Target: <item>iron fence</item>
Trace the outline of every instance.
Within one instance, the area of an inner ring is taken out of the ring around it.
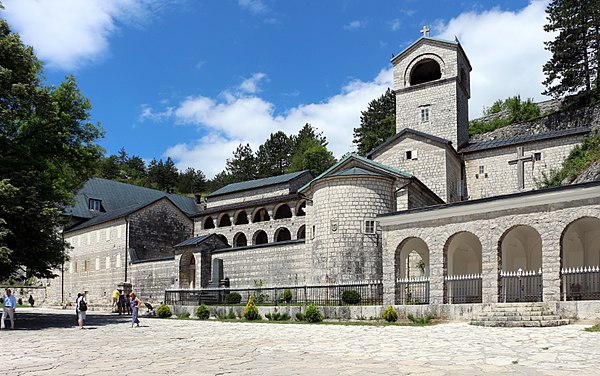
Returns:
[[[566,268],[561,269],[561,295],[564,301],[571,300],[600,300],[600,268],[597,266],[593,267]]]
[[[205,288],[196,290],[172,289],[165,291],[165,303],[171,305],[188,305],[192,306],[203,304],[224,304],[226,295],[230,293],[240,293],[243,305],[252,296],[255,303],[259,305],[280,305],[313,304],[322,306],[357,305],[383,305],[383,281],[365,281],[363,282],[322,285],[289,286],[277,287],[257,287],[237,288],[233,287],[221,288]],[[357,292],[360,298],[356,303],[342,303],[342,294],[348,290],[353,290]],[[285,289],[292,293],[287,300],[284,294]]]
[[[542,274],[541,269],[537,272],[531,270],[529,271],[524,271],[521,269],[517,269],[519,270],[510,272],[500,271],[500,297],[502,302],[542,302]]]
[[[429,276],[422,276],[424,277],[406,278],[396,279],[396,291],[395,304],[405,305],[420,304],[429,304]]]
[[[458,304],[475,303],[482,303],[482,278],[481,274],[472,274],[470,275],[460,275],[446,276],[445,279],[444,303]]]

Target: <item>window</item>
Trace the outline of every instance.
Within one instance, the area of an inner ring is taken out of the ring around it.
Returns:
[[[412,158],[412,151],[406,151],[406,160],[411,160]]]
[[[417,151],[415,150],[405,151],[405,156],[406,160],[417,160]]]
[[[534,160],[537,161],[541,161],[542,157],[541,152],[537,152],[535,153],[534,154]]]
[[[89,199],[89,210],[92,211],[100,211],[101,207],[101,200],[93,199]]]
[[[313,225],[312,228],[311,235],[311,239],[314,239],[315,237],[315,225]]]
[[[479,174],[484,174],[485,172],[485,167],[482,165],[480,165],[479,168]]]
[[[430,113],[429,112],[429,106],[425,107],[421,107],[420,109],[420,112],[421,122],[428,122],[429,120]]]
[[[365,220],[364,225],[364,233],[367,234],[375,234],[376,226],[376,222],[373,220]]]

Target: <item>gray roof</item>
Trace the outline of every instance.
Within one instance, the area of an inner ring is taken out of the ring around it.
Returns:
[[[74,205],[65,209],[64,214],[70,216],[87,219],[106,213],[110,213],[117,210],[124,210],[131,207],[144,206],[163,197],[168,197],[180,210],[189,215],[195,214],[199,210],[194,199],[186,196],[174,194],[168,194],[162,191],[146,188],[101,178],[92,178],[86,182],[82,188],[76,195]],[[101,200],[101,208],[100,212],[89,210],[89,199]]]
[[[189,246],[194,246],[199,244],[203,242],[212,236],[215,236],[215,234],[207,234],[200,236],[191,238],[184,241],[174,246],[174,248],[184,247]]]
[[[569,136],[573,135],[586,134],[590,132],[590,128],[586,127],[581,127],[577,128],[573,128],[538,134],[523,135],[496,140],[485,141],[468,144],[459,150],[459,153],[467,153],[504,147],[531,142],[543,141],[544,140]]]
[[[271,177],[253,180],[246,181],[235,183],[230,184],[214,192],[207,196],[208,198],[232,193],[242,191],[274,185],[286,183],[290,181],[303,175],[310,174],[309,170],[302,171]]]
[[[382,174],[367,170],[358,167],[354,167],[348,169],[337,172],[330,175],[331,176],[345,176],[362,175],[381,176],[385,176]]]

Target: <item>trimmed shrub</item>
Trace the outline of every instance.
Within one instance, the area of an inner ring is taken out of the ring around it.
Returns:
[[[229,293],[224,296],[224,300],[226,304],[238,304],[240,303],[242,298],[240,294],[236,292],[233,292]]]
[[[165,304],[161,304],[157,309],[157,316],[161,318],[169,318],[172,316],[172,312],[170,308]]]
[[[247,304],[244,309],[244,317],[248,320],[257,320],[261,318],[259,312],[259,311],[255,304],[252,296],[250,296]]]
[[[310,323],[315,323],[322,322],[323,320],[323,316],[319,309],[319,308],[314,305],[310,304],[306,309],[304,314],[305,320],[309,322]]]
[[[22,298],[18,298],[17,303],[19,305],[23,305],[23,301]]]
[[[202,304],[196,310],[196,314],[197,318],[201,320],[205,320],[209,319],[210,315],[210,311],[208,307],[206,305]]]
[[[302,312],[298,312],[297,314],[296,312],[296,320],[299,321],[305,321],[305,317],[303,313]]]
[[[398,313],[390,304],[382,313],[382,318],[386,320],[388,322],[396,322],[398,319]]]
[[[28,301],[32,308],[34,305],[35,301],[32,295],[30,295]]]
[[[293,297],[290,289],[284,289],[282,297],[284,302],[289,303],[291,302]]]
[[[346,290],[342,292],[341,299],[344,304],[357,304],[360,302],[361,298],[360,294],[355,290]]]
[[[188,312],[181,312],[176,315],[178,319],[186,319],[190,317],[190,313]]]

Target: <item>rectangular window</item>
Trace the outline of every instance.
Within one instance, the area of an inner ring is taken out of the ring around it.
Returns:
[[[367,234],[375,234],[376,228],[376,222],[373,220],[365,220],[364,225],[364,233]]]
[[[479,168],[479,174],[484,174],[485,172],[485,167],[482,165],[480,165]]]
[[[421,122],[428,122],[430,117],[430,111],[429,106],[425,107],[421,107],[420,110],[420,114]]]
[[[106,256],[106,269],[110,269],[110,256]]]
[[[91,199],[89,199],[89,210],[92,211],[100,211],[101,207],[101,200]]]
[[[406,151],[405,156],[406,156],[406,160],[411,160],[412,158],[412,151]]]
[[[541,152],[537,152],[535,153],[534,154],[534,160],[537,161],[541,161],[542,157]]]
[[[100,268],[100,259],[98,256],[95,261],[95,270],[99,270]]]
[[[311,239],[314,239],[315,237],[315,225],[313,225],[312,228],[311,235]]]

